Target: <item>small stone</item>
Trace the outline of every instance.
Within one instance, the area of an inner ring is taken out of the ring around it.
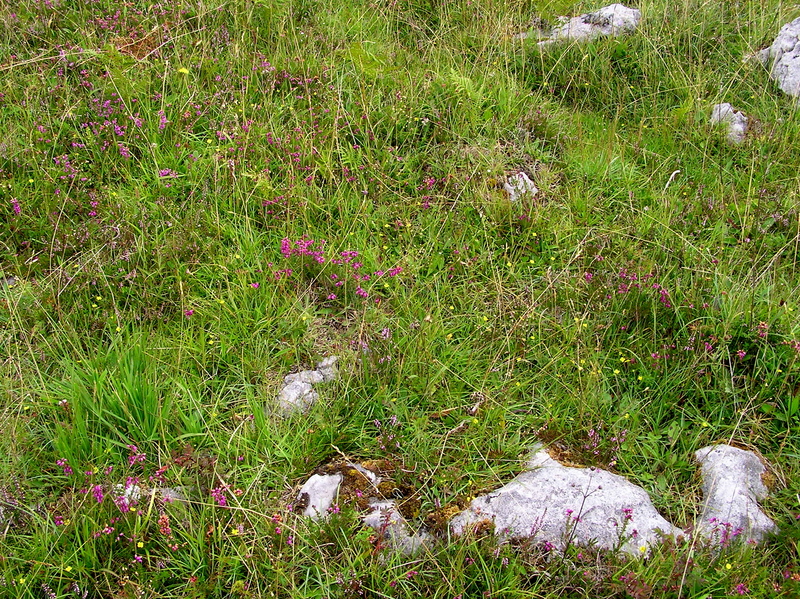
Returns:
[[[458,535],[493,526],[496,535],[502,540],[514,538],[528,538],[562,552],[568,545],[587,546],[610,550],[618,549],[632,555],[643,555],[665,535],[678,535],[683,532],[672,525],[658,514],[645,490],[633,484],[622,477],[597,468],[575,468],[563,466],[555,460],[539,445],[529,463],[529,470],[521,474],[502,488],[473,500],[468,508],[453,518],[450,523],[450,530]]]
[[[305,506],[302,513],[306,516],[316,520],[327,517],[329,510],[334,503],[338,494],[339,487],[343,479],[342,474],[327,474],[323,475],[315,474],[310,477],[299,491],[298,496],[298,500],[300,504]]]
[[[336,367],[338,356],[330,356],[319,362],[316,370],[307,370],[284,377],[284,385],[278,395],[278,410],[285,417],[300,413],[304,413],[318,400],[319,396],[312,386],[316,384],[335,380],[338,374]]]
[[[772,45],[764,52],[759,53],[760,58],[770,72],[770,76],[784,92],[793,97],[800,97],[800,16],[782,27]]]
[[[726,125],[727,131],[726,137],[729,142],[736,144],[742,143],[745,139],[748,129],[749,120],[747,116],[740,111],[736,110],[728,103],[713,105],[710,121],[711,126],[722,124]]]
[[[9,277],[0,277],[0,287],[11,287],[17,284],[17,280],[15,277],[11,276]]]
[[[362,518],[363,523],[382,534],[383,539],[388,543],[388,548],[403,555],[413,555],[431,541],[430,535],[423,532],[415,534],[411,532],[408,523],[397,508],[394,501],[387,500],[385,501],[378,501],[370,503],[370,512]]]
[[[538,193],[538,189],[530,178],[523,172],[519,172],[509,176],[504,184],[504,188],[509,194],[511,202],[515,202],[522,197],[528,194],[532,197]]]
[[[538,42],[540,46],[549,44],[559,41],[587,41],[599,37],[610,36],[614,37],[624,34],[630,34],[637,28],[642,15],[638,9],[631,9],[617,2],[596,11],[568,19],[563,17],[564,22],[552,30],[548,39]]]
[[[716,544],[726,545],[734,539],[741,539],[753,543],[761,542],[766,535],[777,530],[776,524],[759,508],[758,501],[767,497],[768,491],[762,480],[766,467],[755,453],[726,445],[713,445],[698,450],[695,455],[701,467],[704,506],[697,528],[700,535]]]

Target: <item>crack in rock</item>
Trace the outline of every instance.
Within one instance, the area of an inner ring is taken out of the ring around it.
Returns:
[[[740,111],[734,109],[730,103],[721,103],[713,106],[710,121],[709,121],[712,126],[723,124],[727,126],[727,132],[726,137],[729,142],[736,144],[742,143],[745,139],[748,130],[749,120],[747,116]]]
[[[278,410],[284,417],[306,412],[320,397],[314,389],[314,385],[335,380],[337,376],[336,364],[338,356],[330,356],[319,362],[315,370],[307,370],[288,375],[284,379],[284,384],[278,395]]]
[[[766,498],[769,493],[761,478],[768,470],[755,453],[726,445],[713,445],[698,450],[694,455],[700,464],[704,499],[703,510],[697,528],[698,534],[714,543],[724,546],[740,535],[747,543],[760,543],[768,534],[777,531],[776,525],[760,508],[758,502]]]

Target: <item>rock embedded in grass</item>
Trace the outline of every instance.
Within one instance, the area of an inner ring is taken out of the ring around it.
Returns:
[[[295,508],[302,511],[303,515],[315,520],[326,517],[337,498],[340,485],[343,479],[342,474],[313,474],[300,489]]]
[[[294,414],[306,412],[318,399],[319,395],[314,389],[314,385],[335,380],[337,376],[336,364],[338,356],[330,356],[319,362],[315,370],[305,370],[298,373],[287,375],[284,379],[284,385],[278,395],[278,409],[281,415],[287,417]]]
[[[745,139],[748,130],[749,120],[747,116],[740,111],[734,109],[731,104],[727,103],[713,105],[710,121],[709,121],[712,126],[724,124],[727,128],[726,138],[732,143],[737,144],[742,143]]]
[[[776,81],[782,90],[789,95],[795,97],[800,97],[800,16],[782,27],[772,45],[767,49],[758,54],[759,59],[769,70],[771,78]]]
[[[538,189],[530,178],[523,172],[517,172],[507,177],[504,187],[505,191],[509,194],[511,202],[516,202],[522,197],[528,195],[532,197],[538,193]]]
[[[431,536],[424,532],[412,533],[407,521],[398,509],[395,501],[391,500],[370,502],[370,512],[361,518],[364,524],[372,528],[380,533],[387,547],[393,551],[405,555],[412,555],[424,547],[431,541]]]
[[[700,535],[713,542],[724,546],[735,539],[742,539],[750,543],[760,543],[768,534],[777,531],[776,524],[760,509],[758,501],[766,498],[769,493],[762,477],[768,472],[765,465],[755,453],[727,445],[712,445],[699,450],[694,454],[700,464],[703,483],[704,504],[701,517],[696,529]]]
[[[430,541],[430,535],[424,532],[413,533],[396,500],[385,498],[384,493],[401,489],[372,470],[378,469],[375,464],[366,465],[348,462],[340,464],[333,464],[324,467],[310,477],[299,491],[295,505],[295,511],[315,520],[325,519],[332,513],[338,512],[341,503],[351,503],[364,514],[361,518],[363,523],[380,534],[382,546],[400,554],[409,555],[418,551]]]
[[[641,18],[640,10],[629,8],[617,2],[592,12],[571,18],[561,17],[563,23],[552,30],[548,38],[537,43],[541,46],[560,41],[588,41],[598,37],[615,36],[632,33],[638,26]],[[520,34],[519,38],[525,38],[528,34]]]
[[[631,555],[641,555],[667,535],[679,535],[683,533],[658,514],[645,490],[619,476],[601,469],[567,467],[553,459],[540,444],[529,462],[529,469],[498,490],[474,499],[469,507],[451,520],[449,529],[457,535],[493,528],[499,539],[527,538],[561,552],[568,546],[591,546],[599,549],[620,550]]]

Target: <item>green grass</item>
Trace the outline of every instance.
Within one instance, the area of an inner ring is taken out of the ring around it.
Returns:
[[[584,2],[470,0],[387,2],[309,0],[179,3],[27,1],[0,6],[0,276],[17,278],[0,291],[0,595],[26,597],[332,597],[723,597],[744,590],[756,597],[793,597],[799,593],[800,324],[800,203],[797,106],[744,55],[768,44],[797,10],[777,1],[639,2],[643,24],[634,36],[540,49],[512,34],[601,6]],[[286,510],[313,470],[338,458],[390,460],[419,500],[418,527],[433,513],[511,480],[538,438],[577,463],[608,468],[645,487],[662,513],[681,528],[693,524],[701,505],[694,451],[713,442],[735,442],[757,450],[774,466],[775,484],[764,506],[782,531],[763,548],[712,549],[667,543],[646,560],[629,561],[576,548],[553,560],[531,543],[498,545],[489,538],[442,541],[411,559],[383,552],[351,507],[317,525]],[[332,354],[340,356],[340,379],[326,386],[308,414],[282,421],[273,411],[282,376]],[[707,122],[713,104],[728,101],[760,122],[743,145],[731,147]],[[133,507],[114,500],[132,477],[143,487],[191,487],[188,505],[143,498]],[[512,205],[502,189],[504,176],[522,168],[542,191]],[[313,242],[325,261],[281,250],[283,240]],[[394,417],[397,445],[386,445],[383,432]],[[591,429],[601,433],[597,454],[587,448]]]

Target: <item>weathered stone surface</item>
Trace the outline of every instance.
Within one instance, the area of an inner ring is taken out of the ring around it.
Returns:
[[[400,512],[395,501],[376,497],[381,495],[378,490],[383,478],[359,464],[349,462],[343,465],[343,469],[354,469],[363,475],[368,484],[363,498],[373,497],[369,502],[369,509],[362,518],[362,522],[380,534],[386,548],[404,555],[410,555],[426,545],[432,538],[425,532],[416,533],[412,532],[406,520]],[[348,484],[341,473],[313,474],[298,492],[297,502],[304,515],[315,520],[324,519],[334,510],[339,501],[340,492],[347,494],[341,487]]]
[[[534,196],[538,193],[538,189],[530,178],[523,172],[519,172],[509,176],[504,184],[504,189],[509,194],[511,202],[515,202],[522,197],[527,194]]]
[[[629,554],[641,555],[647,551],[649,546],[660,541],[663,535],[678,535],[683,533],[658,514],[645,491],[622,477],[600,469],[566,467],[551,458],[539,445],[528,465],[530,469],[502,488],[473,500],[468,508],[456,516],[450,523],[451,531],[459,535],[491,523],[498,538],[530,538],[554,549],[562,550],[569,545],[591,546],[612,550],[618,548]]]
[[[696,529],[699,534],[715,543],[725,545],[737,538],[754,543],[762,541],[768,533],[776,531],[776,525],[759,507],[758,501],[766,498],[768,491],[762,480],[762,476],[766,471],[765,466],[755,453],[726,445],[715,445],[700,449],[694,454],[700,465],[703,482],[704,506]]]
[[[740,111],[734,109],[731,104],[727,103],[713,105],[710,121],[710,125],[725,125],[727,129],[726,137],[730,142],[735,144],[742,143],[745,139],[748,130],[749,120],[747,116]]]
[[[638,9],[631,9],[617,2],[596,11],[568,19],[562,16],[564,22],[552,30],[549,37],[539,42],[539,46],[549,44],[559,41],[585,41],[604,36],[616,36],[632,33],[637,27],[642,16]],[[527,37],[526,33],[518,37]]]
[[[800,97],[800,16],[781,28],[775,40],[766,52],[762,51],[758,56],[769,70],[771,78],[776,81],[784,92],[795,97]]]
[[[306,482],[300,490],[298,494],[298,501],[305,505],[302,514],[315,520],[327,516],[329,508],[334,504],[338,494],[339,487],[343,478],[341,474],[329,474],[323,475],[313,474]]]
[[[394,501],[387,500],[374,502],[370,504],[371,511],[361,519],[365,524],[381,534],[389,549],[404,555],[414,554],[431,541],[430,537],[425,531],[417,534],[412,533],[407,522],[398,509]]]
[[[286,416],[307,411],[318,399],[320,395],[313,389],[315,384],[332,381],[337,377],[336,363],[338,359],[336,356],[331,356],[319,362],[316,370],[307,370],[288,375],[284,379],[284,385],[278,394],[278,409],[281,414]]]

